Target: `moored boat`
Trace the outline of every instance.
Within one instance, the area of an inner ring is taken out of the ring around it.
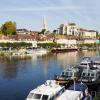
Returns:
[[[61,86],[55,83],[57,82],[54,80],[47,80],[45,83],[39,86],[35,89],[31,91],[30,92],[26,100],[54,100],[58,97],[65,91],[65,87],[63,86]]]
[[[89,87],[89,88],[93,87],[94,88],[98,88],[98,87],[100,84],[100,70],[98,69],[93,69],[95,70],[91,69],[84,69],[81,75],[81,79],[80,77],[79,81],[82,82],[86,83]]]
[[[64,48],[66,47],[63,47],[59,48],[54,48],[50,51],[54,53],[58,53],[69,52],[74,51],[78,51],[78,48],[76,47],[68,47]]]
[[[100,70],[100,66],[99,61],[95,60],[91,57],[83,57],[79,63],[76,67],[81,68],[79,69],[87,68],[85,69],[90,68],[90,69],[99,68]]]
[[[75,83],[71,85],[65,90],[66,91],[62,94],[60,95],[62,96],[58,97],[58,99],[56,100],[92,100],[92,99],[91,95],[89,95],[88,88],[86,84],[82,83]],[[91,98],[91,99],[87,99],[90,98]]]
[[[56,82],[62,85],[65,85],[70,86],[68,85],[73,84],[73,80],[78,80],[80,77],[81,73],[79,69],[77,68],[69,68],[65,69],[63,72],[62,71],[60,75],[56,75],[55,78]]]
[[[38,49],[31,49],[27,50],[26,54],[29,55],[30,54],[31,55],[35,55],[39,56],[44,55],[48,53],[48,50],[46,49],[40,48]]]

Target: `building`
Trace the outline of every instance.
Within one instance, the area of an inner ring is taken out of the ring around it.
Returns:
[[[31,34],[29,33],[31,32],[26,29],[17,29],[16,32],[18,34]]]
[[[92,38],[93,39],[94,37],[94,40],[97,36],[98,32],[94,30],[89,30],[80,28],[79,30],[80,36],[82,36],[84,38],[88,39]]]
[[[78,34],[78,29],[75,23],[70,23],[66,24],[61,24],[59,28],[59,34],[65,35],[64,34],[66,35],[75,36],[79,35]]]
[[[67,24],[62,24],[59,26],[59,30],[58,33],[62,35],[77,36],[75,37],[86,38],[87,39],[88,38],[92,38],[93,39],[97,37],[98,32],[94,30],[82,29],[84,28],[76,27],[78,26],[74,23],[69,23]]]
[[[0,35],[0,43],[8,43],[8,42],[12,43],[21,42],[32,43],[33,48],[34,47],[37,47],[37,43],[36,36],[35,35],[27,34],[19,34],[15,35],[10,35],[4,36],[6,35]]]
[[[67,35],[76,36],[78,36],[78,29],[75,23],[68,23],[67,28]]]
[[[63,35],[66,34],[67,34],[67,26],[65,24],[61,24],[59,28],[58,29],[58,33]]]

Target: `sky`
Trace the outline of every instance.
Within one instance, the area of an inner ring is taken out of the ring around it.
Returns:
[[[100,8],[100,0],[0,0],[0,25],[7,21],[15,21],[17,24],[17,28],[24,28],[35,31],[41,31],[42,27],[42,23],[43,17],[44,15],[46,18],[47,26],[48,30],[52,31],[53,30],[58,28],[60,24],[65,24],[69,22],[73,22],[77,24],[77,26],[83,28],[96,30],[100,32],[100,12],[99,14]]]

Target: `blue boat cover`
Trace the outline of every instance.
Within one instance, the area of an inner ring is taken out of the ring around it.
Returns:
[[[75,91],[79,91],[86,92],[84,91],[88,88],[86,84],[82,83],[75,83],[75,85],[73,84],[67,89],[70,90],[74,90],[74,86],[75,87]]]

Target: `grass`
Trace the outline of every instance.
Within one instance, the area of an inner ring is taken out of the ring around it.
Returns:
[[[94,98],[92,99],[94,100],[100,100],[100,97],[96,97]]]

